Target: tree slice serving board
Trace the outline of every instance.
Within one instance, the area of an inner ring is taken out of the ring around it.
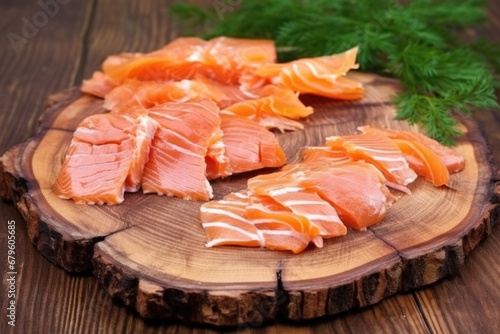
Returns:
[[[349,231],[346,236],[325,241],[323,248],[310,247],[298,255],[264,249],[233,247],[205,248],[205,233],[197,217],[201,203],[154,195],[126,194],[124,203],[117,206],[78,205],[55,196],[51,189],[74,131],[81,120],[92,114],[103,113],[102,100],[80,93],[79,89],[74,88],[50,97],[47,108],[40,121],[40,128],[35,137],[8,150],[2,158],[2,196],[15,202],[27,222],[29,237],[40,252],[52,262],[71,272],[92,271],[109,293],[148,318],[168,318],[219,325],[234,325],[247,322],[258,323],[280,319],[304,320],[337,313],[373,304],[388,296],[429,284],[458,272],[467,254],[483,239],[491,233],[491,226],[499,219],[498,192],[487,146],[474,121],[464,118],[462,122],[465,132],[455,149],[466,157],[466,170],[452,175],[451,189],[434,187],[421,178],[409,186],[413,195],[403,195],[388,211],[387,217],[379,224],[364,231]],[[368,74],[354,73],[366,86],[366,97],[360,101],[349,102],[306,96],[303,101],[315,107],[315,113],[304,121],[304,131],[277,134],[290,162],[299,161],[298,152],[302,146],[323,144],[325,136],[355,134],[357,126],[368,124],[406,130],[419,131],[405,122],[394,121],[395,111],[390,102],[391,96],[400,88],[397,81]],[[249,177],[273,170],[264,170],[213,181],[215,199],[244,188]]]

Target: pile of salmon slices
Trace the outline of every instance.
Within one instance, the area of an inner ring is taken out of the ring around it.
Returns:
[[[437,187],[448,185],[450,174],[465,169],[465,159],[453,150],[423,135],[416,133],[390,130],[368,126],[361,126],[361,134],[327,137],[324,146],[306,147],[301,151],[302,162],[286,165],[276,172],[257,176],[248,180],[246,189],[226,195],[223,199],[201,204],[200,217],[207,236],[207,247],[226,245],[248,246],[290,251],[296,254],[302,252],[311,242],[318,247],[323,247],[323,239],[344,236],[349,229],[363,230],[382,221],[388,209],[397,199],[388,188],[410,193],[407,187],[420,175]]]
[[[344,77],[348,70],[356,68],[356,48],[331,56],[298,60],[290,63],[276,64],[276,50],[272,40],[241,39],[222,37],[206,40],[190,37],[180,37],[158,50],[148,53],[127,53],[109,56],[102,64],[102,71],[95,72],[91,78],[83,81],[81,91],[103,99],[103,106],[109,112],[91,116],[81,122],[75,132],[52,190],[61,198],[71,199],[80,204],[118,204],[124,202],[124,193],[140,191],[206,202],[213,197],[210,180],[267,167],[282,167],[286,162],[286,157],[272,129],[291,131],[303,129],[301,119],[313,113],[312,107],[305,106],[299,98],[300,93],[310,93],[347,99],[360,99],[363,95],[362,84]]]
[[[302,103],[299,94],[313,94],[335,99],[353,100],[362,99],[364,92],[362,84],[346,77],[346,73],[359,67],[356,63],[357,48],[329,56],[299,59],[288,63],[277,63],[274,41],[220,37],[208,40],[184,36],[150,53],[126,53],[110,56],[102,63],[102,69],[83,82],[81,91],[102,99],[106,112],[88,117],[81,122],[74,133],[52,189],[60,198],[71,199],[77,204],[120,205],[125,199],[125,192],[143,192],[205,202],[200,207],[200,219],[207,236],[207,246],[233,245],[285,250],[300,254],[310,243],[322,248],[324,239],[345,235],[349,228],[362,230],[383,220],[388,209],[397,199],[388,188],[409,193],[407,186],[420,175],[438,187],[449,184],[449,174],[464,169],[465,159],[454,151],[423,135],[415,133],[362,126],[359,134],[327,137],[323,146],[302,148],[302,162],[289,165],[275,132],[303,130],[302,120],[313,113],[313,108]],[[250,178],[246,189],[229,194],[222,199],[213,200],[212,180],[268,167],[282,168],[276,172]]]

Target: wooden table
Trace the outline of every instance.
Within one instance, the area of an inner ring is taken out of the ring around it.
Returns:
[[[159,47],[180,33],[167,18],[166,12],[169,1],[66,1],[42,1],[53,5],[44,9],[35,1],[19,0],[3,0],[0,12],[0,30],[3,36],[0,42],[0,109],[0,154],[10,147],[25,140],[34,133],[38,117],[43,110],[47,95],[77,85],[99,67],[106,55],[126,51],[148,51]],[[3,283],[0,300],[0,333],[106,333],[110,332],[213,333],[222,330],[211,327],[191,326],[181,323],[146,321],[107,295],[90,274],[74,276],[55,266],[39,254],[28,239],[26,227],[20,214],[12,204],[0,202],[0,252]],[[221,331],[227,332],[277,333],[350,332],[431,332],[445,332],[494,333],[500,326],[500,291],[498,287],[500,243],[500,229],[496,227],[491,235],[467,257],[462,271],[457,275],[416,291],[391,297],[372,307],[306,323],[248,324]],[[15,282],[16,294],[15,327],[7,325],[8,290],[7,245],[9,224],[15,227],[16,244],[15,267],[17,273]],[[483,129],[496,160],[500,162],[500,111],[476,113],[475,117]],[[500,31],[500,2],[490,0],[489,23],[480,33],[498,38]]]

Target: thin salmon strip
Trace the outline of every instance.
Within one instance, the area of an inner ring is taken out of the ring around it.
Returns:
[[[289,118],[297,118],[309,116],[313,111],[311,107],[306,107],[298,98],[295,94],[291,94],[288,98],[272,95],[236,103],[222,110],[221,114],[235,115],[252,120],[269,129],[275,128],[283,132],[287,130],[293,131],[303,129],[303,125],[299,122],[295,121]]]
[[[149,117],[156,121],[159,125],[152,142],[149,159],[144,168],[142,186],[144,193],[156,193],[160,195],[175,196],[179,198],[206,201],[213,197],[212,188],[206,177],[206,166],[205,159],[212,136],[220,127],[219,108],[212,102],[208,100],[198,102],[182,103],[170,102],[149,109]]]
[[[448,184],[449,180],[449,173],[446,165],[442,162],[437,154],[426,146],[416,141],[401,139],[393,139],[393,141],[401,150],[405,155],[405,157],[412,169],[419,175],[425,177],[428,181],[432,182],[434,186],[439,187]]]
[[[145,165],[149,159],[149,156],[152,140],[157,129],[158,124],[148,116],[145,110],[140,110],[144,112],[136,116],[136,121],[137,125],[135,131],[135,149],[132,155],[130,169],[124,184],[126,192],[136,192],[141,188],[142,182],[142,178]]]
[[[267,167],[282,167],[286,162],[286,157],[275,135],[257,123],[245,118],[221,114],[221,128],[223,132],[223,142],[225,146],[225,151],[229,161],[229,171],[232,173],[240,173]]]
[[[296,214],[304,217],[319,228],[319,234],[324,238],[329,238],[341,236],[347,234],[347,229],[339,217],[336,210],[327,202],[320,197],[319,197],[317,193],[301,191],[299,192],[295,192],[278,194],[272,197],[276,201]]]
[[[269,249],[284,251],[291,251],[296,254],[300,253],[306,248],[309,243],[309,239],[301,233],[296,231],[287,225],[280,229],[269,229],[262,221],[256,221],[246,218],[246,209],[249,204],[248,192],[243,191],[226,195],[223,200],[216,201],[212,201],[202,204],[200,211],[200,218],[202,225],[206,232],[207,240],[206,246],[209,247],[225,245],[229,245],[253,247],[265,247]],[[257,228],[260,224],[261,228]]]
[[[304,190],[299,184],[300,180],[304,175],[301,164],[290,164],[285,166],[281,170],[271,173],[258,175],[247,180],[247,188],[253,193],[259,195],[263,195],[272,197],[284,193],[298,192]]]
[[[103,72],[110,77],[112,81],[115,85],[119,85],[130,79],[134,79],[142,81],[155,81],[159,82],[176,81],[193,78],[197,75],[198,71],[196,66],[177,59],[166,57],[160,54],[153,54],[126,61],[117,62],[109,58],[103,63]]]
[[[112,82],[112,79],[107,75],[100,71],[95,71],[90,79],[83,80],[81,90],[82,92],[93,95],[98,97],[103,98],[115,88],[116,84]]]
[[[288,63],[278,64],[265,64],[261,66],[255,71],[255,75],[260,76],[269,80],[275,84],[283,85],[297,92],[314,94],[337,99],[342,99],[353,100],[362,98],[364,93],[364,89],[361,83],[345,77],[345,74],[352,69],[357,69],[356,56],[359,48],[355,47],[342,53],[329,56],[310,58],[303,58]]]
[[[398,185],[405,186],[411,183],[417,178],[417,174],[411,169],[403,154],[396,144],[382,131],[372,128],[360,128],[363,132],[357,135],[339,136],[331,136],[326,139],[326,145],[334,149],[345,149],[348,155],[354,160],[363,160],[372,164],[378,168],[385,175],[386,179],[396,187]]]
[[[285,251],[291,251],[295,254],[299,254],[308,246],[310,242],[307,236],[303,234],[292,229],[288,230],[281,230],[259,229],[260,233],[264,236],[265,242],[265,247],[272,250]]]
[[[309,147],[305,147],[301,150],[300,155],[302,158],[302,162],[311,164],[314,163],[339,163],[346,162],[351,160],[347,153],[344,149],[333,149],[327,146],[311,146]]]
[[[441,144],[435,140],[419,133],[407,131],[402,131],[380,128],[377,129],[385,132],[390,138],[397,139],[402,139],[417,142],[424,145],[438,155],[439,159],[445,164],[450,174],[463,170],[465,167],[465,158],[454,150]],[[420,166],[415,168],[421,169],[425,168],[420,164],[417,161],[413,161],[414,165],[419,164]]]
[[[323,200],[315,193],[298,190],[293,190],[290,192],[284,192],[278,193],[272,196],[252,194],[250,197],[251,205],[247,207],[247,217],[253,218],[258,228],[279,229],[292,229],[305,235],[319,248],[323,247],[323,238],[329,238],[341,236],[347,234],[347,229],[340,219],[335,209],[327,202]]]
[[[206,233],[207,240],[206,247],[226,245],[234,245],[252,247],[264,247],[264,238],[262,234],[251,221],[245,218],[245,209],[248,203],[245,199],[232,200],[228,199],[218,201],[211,201],[203,204],[200,209],[200,219],[203,227]]]
[[[246,207],[245,216],[256,224],[259,229],[263,229],[278,230],[276,229],[293,230],[299,232],[307,237],[309,241],[314,241],[317,247],[323,247],[323,241],[320,235],[320,228],[306,217],[295,213],[293,211],[277,202],[273,198],[266,196],[250,196],[251,204]]]
[[[388,183],[383,173],[376,167],[372,164],[361,161],[356,161],[347,155],[345,151],[322,146],[318,147],[307,147],[301,154],[303,160],[301,163],[295,164],[300,168],[296,169],[305,172],[323,171],[331,168],[342,167],[347,164],[353,164],[359,167],[363,167],[370,170],[366,172],[376,175],[380,183],[384,184]],[[380,188],[386,197],[386,208],[390,207],[397,199],[385,185]],[[288,164],[281,169],[286,171],[289,167],[289,166]]]
[[[136,154],[136,132],[137,124],[133,118],[121,115],[109,114],[98,114],[86,118],[78,127],[74,134],[73,139],[67,151],[57,178],[53,186],[53,192],[62,198],[72,199],[79,204],[118,204],[124,201],[125,183],[133,164],[140,165],[141,155],[144,151],[141,144]]]
[[[232,174],[230,167],[229,158],[226,153],[226,146],[223,139],[224,134],[221,128],[215,131],[209,141],[207,149],[207,153],[205,157],[207,179],[212,180],[218,178],[224,178]]]
[[[129,80],[115,88],[105,96],[104,107],[110,110],[118,106],[130,108],[136,106],[141,106],[148,108],[168,102],[178,102],[199,101],[205,99],[209,99],[216,103],[222,99],[225,93],[213,87],[208,87],[205,83],[195,80],[186,80],[164,83],[159,83],[152,81],[147,81]]]

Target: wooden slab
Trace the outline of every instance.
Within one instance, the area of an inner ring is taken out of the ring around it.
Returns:
[[[299,255],[267,250],[234,247],[204,248],[205,234],[198,219],[198,211],[201,203],[153,195],[126,194],[124,204],[117,206],[99,206],[77,205],[54,195],[51,189],[67,147],[79,122],[89,115],[104,112],[101,100],[82,94],[75,88],[50,97],[37,134],[27,142],[17,145],[4,154],[1,161],[2,196],[14,201],[26,220],[30,238],[41,253],[54,263],[71,272],[82,272],[91,270],[108,292],[147,318],[164,318],[219,325],[234,325],[244,323],[260,323],[277,319],[303,320],[320,317],[374,304],[393,294],[426,285],[458,272],[467,254],[490,233],[492,224],[499,220],[498,185],[494,184],[489,152],[476,124],[468,118],[462,120],[465,132],[456,149],[466,157],[466,170],[452,176],[453,189],[436,188],[421,178],[411,185],[412,195],[404,195],[390,209],[384,221],[366,231],[349,231],[348,236],[326,241],[323,249],[311,247]],[[362,101],[344,102],[304,95],[304,101],[315,107],[315,114],[304,121],[305,131],[284,133],[278,136],[290,162],[298,161],[297,153],[301,146],[322,144],[325,136],[354,134],[358,125],[370,124],[398,129],[419,131],[406,123],[394,120],[395,111],[389,100],[399,87],[396,81],[367,74],[353,74],[366,84],[366,96]],[[246,187],[246,179],[265,170],[233,176],[226,180],[212,181],[215,198]]]

